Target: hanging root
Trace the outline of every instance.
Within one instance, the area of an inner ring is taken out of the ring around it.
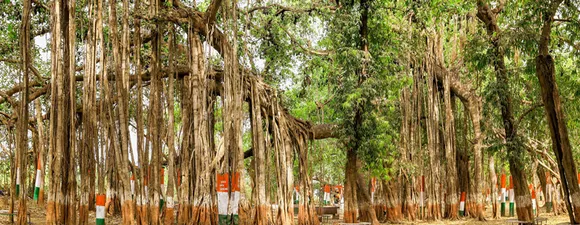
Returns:
[[[178,214],[178,224],[180,225],[184,225],[188,223],[191,217],[190,216],[190,212],[192,212],[191,205],[188,204],[182,201],[183,202],[179,205]]]
[[[196,225],[211,225],[211,219],[213,214],[211,208],[204,205],[200,206],[193,206],[191,212],[192,210],[192,218],[189,224]]]

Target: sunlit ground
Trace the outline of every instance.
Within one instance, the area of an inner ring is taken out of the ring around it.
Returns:
[[[443,224],[447,225],[456,224],[472,224],[476,225],[491,224],[507,224],[506,221],[509,218],[502,218],[497,220],[490,220],[483,222],[478,221],[470,219],[464,219],[452,221],[447,220],[437,221],[413,221],[415,222],[408,221],[404,221],[399,224]],[[41,207],[34,203],[30,202],[29,205],[29,211],[31,218],[32,224],[44,224],[45,214],[45,209]],[[541,212],[540,217],[548,218],[547,224],[560,224],[569,222],[566,213],[558,216],[553,216],[552,214],[542,213]],[[0,210],[9,210],[9,197],[0,197]],[[121,220],[120,215],[116,216],[111,216],[107,215],[106,224],[120,224]],[[0,224],[9,224],[9,217],[5,215],[0,215]],[[94,212],[90,212],[89,217],[89,224],[95,224],[95,216]],[[322,225],[331,224],[336,224],[343,221],[337,220],[333,220],[328,223]],[[491,215],[490,207],[488,207],[487,215]]]

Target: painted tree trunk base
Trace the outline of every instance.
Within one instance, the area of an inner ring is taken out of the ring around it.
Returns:
[[[130,200],[125,200],[122,205],[121,207],[122,213],[122,220],[123,224],[127,225],[131,225],[135,223],[134,210],[134,206],[132,201]]]
[[[206,206],[193,206],[191,212],[192,210],[192,218],[190,223],[192,224],[203,225],[211,225],[212,218],[213,214],[211,208]]]
[[[56,216],[56,210],[55,210],[56,205],[54,201],[48,201],[46,208],[46,223],[47,225],[51,225],[56,223],[55,218],[56,220],[55,214]]]
[[[459,209],[459,205],[456,203],[454,204],[447,204],[446,207],[446,211],[445,209],[446,214],[446,218],[451,220],[455,220],[459,219],[459,215],[458,213]]]
[[[257,205],[259,206],[255,207],[255,211],[254,224],[257,225],[267,225],[268,223],[268,214],[269,210],[268,209],[269,207],[265,205]]]
[[[183,201],[182,204],[179,205],[178,214],[178,225],[187,225],[191,217],[190,216],[190,212],[192,212],[191,205],[187,204],[183,204]]]
[[[80,205],[79,208],[79,225],[84,225],[88,224],[89,209],[88,205]]]
[[[402,214],[402,207],[399,205],[397,205],[393,207],[387,207],[386,210],[386,221],[391,222],[398,222],[403,219]]]
[[[169,207],[165,208],[164,217],[164,224],[169,225],[173,225],[175,221],[174,213],[174,208],[167,208]]]
[[[149,224],[155,225],[159,224],[160,214],[159,204],[155,204],[152,206],[147,207],[149,208],[150,215],[149,219]]]

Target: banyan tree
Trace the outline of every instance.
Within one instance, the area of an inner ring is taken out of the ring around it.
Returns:
[[[468,217],[479,222],[514,216],[521,223],[535,220],[542,213],[558,215],[566,213],[571,223],[580,223],[579,173],[576,166],[579,125],[578,39],[580,4],[568,0],[530,1],[399,1],[355,0],[351,1],[157,0],[8,0],[0,4],[0,169],[0,190],[9,189],[8,221],[25,225],[31,209],[40,208],[44,224],[103,224],[112,222],[129,225],[160,224],[242,225],[247,224],[319,225],[326,218],[324,208],[341,208],[334,222],[379,224],[383,222],[457,220]]]

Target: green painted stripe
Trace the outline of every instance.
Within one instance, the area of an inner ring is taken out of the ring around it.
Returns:
[[[20,192],[20,186],[18,183],[16,186],[16,197],[18,197]]]
[[[512,202],[510,202],[509,209],[509,213],[510,217],[516,216],[515,215],[515,209],[514,211],[515,206],[514,208],[515,204]]]
[[[501,216],[503,217],[506,217],[506,213],[505,212],[506,206],[505,202],[502,202],[501,205],[501,210],[500,208],[501,212]]]
[[[38,200],[39,195],[40,187],[35,187],[34,192],[34,198],[32,199],[37,200]]]
[[[239,225],[239,219],[238,215],[234,214],[235,215],[218,215],[218,225]]]
[[[96,225],[105,225],[105,219],[101,219],[97,218],[96,221]]]

